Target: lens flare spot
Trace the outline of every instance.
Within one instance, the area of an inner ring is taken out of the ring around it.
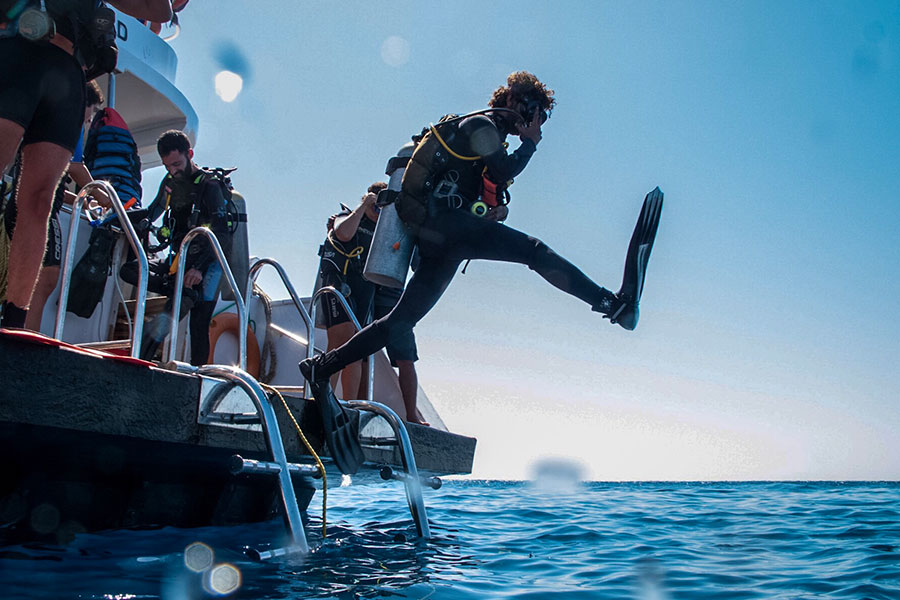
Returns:
[[[192,571],[199,573],[208,569],[212,566],[214,558],[213,550],[208,546],[201,542],[195,542],[186,547],[184,554],[184,558],[185,566]]]
[[[235,72],[224,70],[216,74],[214,81],[216,94],[225,102],[231,102],[235,100],[240,93],[243,87],[243,78]]]
[[[223,596],[231,594],[240,588],[241,584],[241,573],[239,569],[232,565],[227,563],[214,566],[209,573],[207,581],[207,591],[212,594]]]
[[[407,63],[409,59],[410,51],[409,42],[403,38],[398,36],[389,36],[383,43],[381,49],[381,56],[383,61],[390,66],[399,67]]]

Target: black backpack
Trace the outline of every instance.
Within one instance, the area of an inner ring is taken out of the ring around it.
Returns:
[[[217,167],[215,168],[203,167],[201,169],[207,174],[208,180],[214,182],[220,186],[226,205],[226,217],[229,233],[234,233],[241,222],[247,222],[247,213],[239,210],[234,200],[235,191],[229,174],[238,169],[235,167],[227,168]]]

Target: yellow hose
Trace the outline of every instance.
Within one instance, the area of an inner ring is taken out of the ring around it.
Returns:
[[[482,158],[481,156],[464,156],[457,153],[450,148],[440,135],[437,130],[433,124],[429,124],[430,131],[444,148],[446,151],[456,158],[460,160],[469,161],[473,161],[478,160]]]

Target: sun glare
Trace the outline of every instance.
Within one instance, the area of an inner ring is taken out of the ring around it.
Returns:
[[[230,102],[234,101],[241,91],[243,86],[243,80],[241,76],[231,71],[223,70],[218,73],[215,77],[215,93],[225,102]]]

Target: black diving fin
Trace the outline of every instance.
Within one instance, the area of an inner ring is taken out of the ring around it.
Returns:
[[[627,251],[622,285],[616,297],[621,302],[609,316],[611,323],[615,323],[628,330],[634,330],[639,317],[639,306],[649,259],[658,228],[663,202],[663,192],[657,187],[646,196]]]
[[[358,421],[354,421],[337,399],[332,391],[329,379],[317,380],[314,375],[314,359],[307,359],[299,363],[300,370],[310,387],[311,395],[315,400],[320,412],[324,435],[331,457],[335,464],[342,473],[351,475],[356,473],[364,462],[365,458],[359,439]]]
[[[71,273],[67,307],[67,311],[84,318],[90,318],[101,300],[105,290],[112,260],[113,252],[118,235],[108,228],[98,227],[91,230],[88,248],[75,266]]]

